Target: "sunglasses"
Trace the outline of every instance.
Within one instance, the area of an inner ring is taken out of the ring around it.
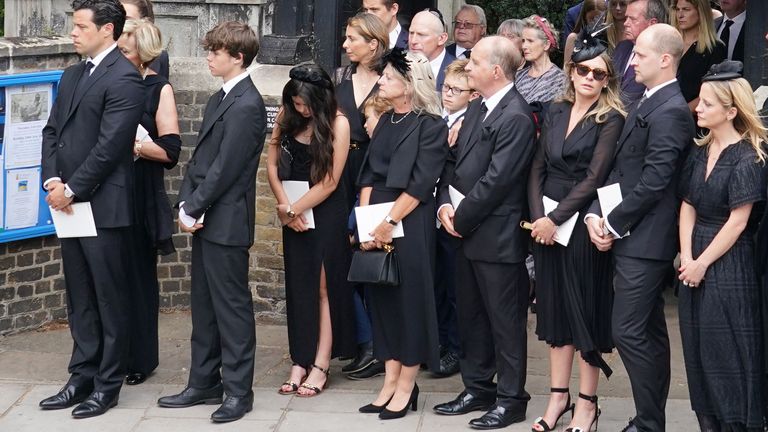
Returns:
[[[574,67],[577,74],[582,77],[586,77],[591,72],[594,79],[598,81],[602,81],[607,78],[609,74],[606,70],[598,68],[594,69],[584,65],[578,64],[572,64],[572,67]]]

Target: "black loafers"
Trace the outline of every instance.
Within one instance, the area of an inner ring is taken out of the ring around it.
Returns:
[[[222,403],[223,387],[221,383],[209,389],[198,389],[190,387],[185,388],[182,392],[178,394],[159,398],[157,402],[158,406],[166,408],[183,408],[201,404],[213,405]]]
[[[72,417],[79,419],[98,416],[103,414],[111,408],[117,405],[119,395],[118,393],[110,394],[102,392],[93,392],[79,405],[72,411]]]
[[[148,377],[148,375],[143,373],[137,372],[133,372],[135,373],[130,373],[126,376],[125,383],[128,385],[137,385],[142,383],[145,382]]]
[[[220,423],[230,422],[238,420],[253,409],[253,392],[249,392],[249,394],[240,397],[234,396],[227,396],[221,406],[211,415],[211,419],[213,422]]]
[[[456,374],[460,372],[460,367],[458,354],[450,351],[441,357],[439,364],[439,370],[433,371],[432,375],[437,378],[449,377]]]
[[[510,409],[497,405],[479,418],[471,420],[469,424],[471,428],[484,430],[505,428],[513,423],[517,423],[525,420],[525,413],[515,412]]]
[[[488,409],[496,402],[493,400],[480,399],[465,391],[463,391],[457,398],[452,401],[436,405],[433,409],[435,413],[443,415],[460,415],[475,411],[484,411]]]
[[[73,406],[82,402],[90,395],[93,390],[92,385],[88,386],[76,386],[73,384],[67,384],[56,394],[40,401],[39,404],[40,408],[44,410],[52,410],[68,408]]]

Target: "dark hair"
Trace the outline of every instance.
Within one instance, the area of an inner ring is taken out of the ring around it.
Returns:
[[[215,51],[221,49],[225,50],[233,57],[238,57],[238,53],[243,55],[243,68],[248,67],[256,56],[259,50],[259,42],[253,29],[246,24],[233,21],[228,21],[220,23],[206,33],[202,44],[204,49],[208,51]]]
[[[646,20],[656,19],[657,23],[669,23],[669,11],[665,3],[661,0],[647,0],[645,16]]]
[[[85,9],[90,9],[93,13],[92,21],[98,29],[109,23],[113,23],[113,40],[117,41],[122,33],[126,18],[126,13],[124,8],[118,0],[73,0],[72,5],[73,11],[77,11]]]
[[[120,0],[121,3],[126,4],[130,4],[136,6],[141,16],[138,18],[146,18],[153,22],[155,18],[152,5],[151,0]]]
[[[280,129],[281,135],[295,136],[305,128],[310,121],[314,123],[309,151],[311,159],[310,177],[313,183],[321,183],[328,174],[332,175],[333,161],[333,122],[336,116],[337,108],[333,85],[330,77],[322,68],[315,64],[301,64],[294,67],[290,73],[292,77],[284,87],[282,94],[283,113],[278,122]],[[312,114],[311,118],[306,118],[297,112],[293,103],[292,97],[299,97],[310,109]],[[303,77],[320,77],[316,80],[300,79]]]

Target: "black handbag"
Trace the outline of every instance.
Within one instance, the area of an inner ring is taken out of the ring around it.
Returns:
[[[366,283],[393,286],[400,285],[400,277],[398,260],[393,246],[389,245],[385,245],[383,250],[363,251],[359,250],[354,252],[348,275],[348,281],[356,283]]]

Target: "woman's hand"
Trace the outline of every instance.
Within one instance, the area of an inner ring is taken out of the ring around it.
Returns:
[[[542,217],[535,221],[532,225],[531,237],[539,244],[550,245],[554,245],[554,237],[557,227],[548,217]]]
[[[306,218],[302,214],[298,214],[295,218],[291,219],[287,226],[297,232],[303,232],[308,230]]]
[[[382,248],[384,244],[388,244],[392,242],[392,233],[394,226],[389,223],[383,220],[370,234],[374,239],[377,248]]]
[[[679,269],[680,273],[679,278],[685,286],[694,287],[698,287],[705,276],[708,266],[703,263],[699,260],[691,260],[685,263],[684,258],[681,258],[681,266]]]
[[[369,241],[365,242],[362,242],[360,245],[361,250],[365,251],[369,251],[375,249],[376,249],[376,245],[375,241]]]
[[[278,216],[282,226],[285,226],[289,224],[293,219],[288,216],[287,212],[290,207],[289,205],[285,204],[279,204],[276,206],[277,214]]]

